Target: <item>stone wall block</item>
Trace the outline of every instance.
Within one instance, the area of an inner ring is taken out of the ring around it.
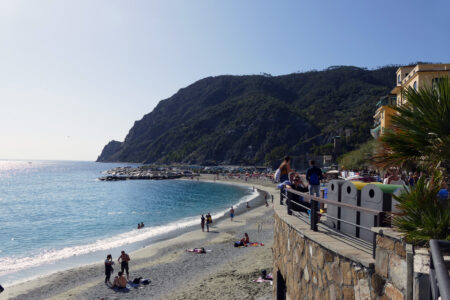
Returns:
[[[373,290],[376,294],[377,295],[381,295],[385,282],[385,280],[379,275],[377,273],[373,273],[371,279],[371,285]]]
[[[310,278],[310,274],[309,271],[308,266],[304,266],[306,267],[303,270],[303,279],[307,282],[309,282]]]
[[[329,251],[323,250],[325,262],[330,263],[328,262],[333,262],[335,257],[335,255],[332,255]]]
[[[313,299],[313,291],[314,293],[313,288],[311,284],[308,286],[308,298],[309,300]]]
[[[315,290],[314,299],[319,300],[323,299],[323,297],[322,293],[320,289],[317,289]]]
[[[395,245],[395,253],[401,257],[404,258],[406,258],[406,252],[405,245],[402,245],[404,244],[400,242],[396,242]]]
[[[404,300],[404,296],[403,293],[393,286],[392,284],[388,283],[386,286],[385,293],[388,298],[392,300]]]
[[[345,300],[355,300],[355,297],[354,288],[348,287],[344,287],[342,288],[343,298]]]
[[[323,292],[322,297],[323,295],[323,300],[331,300],[330,297],[329,289],[325,289]]]
[[[394,250],[394,240],[391,239],[387,237],[383,236],[377,235],[377,247],[384,248],[382,249],[390,250],[390,251]]]
[[[340,285],[342,284],[342,275],[341,270],[338,263],[337,265],[336,261],[332,266],[332,280],[333,280],[335,284]]]
[[[317,248],[315,258],[316,263],[319,269],[322,269],[324,265],[324,256],[322,248],[318,247],[320,248]]]
[[[336,300],[337,298],[336,292],[336,288],[334,284],[331,284],[329,287],[329,294],[330,300]]]
[[[301,258],[300,261],[300,268],[303,269],[304,269],[306,265],[308,262],[308,258],[306,254],[304,253]]]
[[[357,283],[354,288],[355,294],[355,299],[366,300],[371,300],[371,295],[369,285],[367,280],[365,279],[360,279],[362,280],[358,280]]]
[[[396,287],[401,289],[402,290],[406,290],[407,275],[407,271],[406,260],[395,254],[390,255],[389,266],[389,275],[391,278],[392,282]]]
[[[351,285],[352,283],[352,272],[350,264],[351,263],[347,261],[343,261],[342,263],[341,261],[341,268],[343,280],[344,285]]]
[[[318,286],[318,278],[317,274],[313,269],[311,272],[312,283],[316,286]]]
[[[328,264],[330,263],[326,264],[324,268],[324,272],[326,275],[328,281],[332,281],[333,280],[332,271],[332,264]]]
[[[376,273],[380,274],[381,276],[386,277],[388,276],[388,266],[389,256],[387,251],[377,247],[375,263],[375,269]]]
[[[343,299],[343,294],[342,290],[340,286],[335,286],[336,296],[337,299]]]

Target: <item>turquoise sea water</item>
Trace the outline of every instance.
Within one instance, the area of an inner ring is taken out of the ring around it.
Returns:
[[[216,217],[223,215],[231,205],[246,201],[255,195],[251,188],[215,183],[173,180],[134,180],[114,182],[104,182],[96,179],[101,176],[101,172],[111,168],[131,164],[110,164],[89,162],[41,161],[0,161],[0,283],[4,284],[49,271],[48,265],[69,267],[82,263],[86,263],[103,256],[109,250],[117,248],[131,249],[141,242],[141,246],[162,235],[199,224],[200,214],[210,212]],[[136,229],[138,222],[144,222],[146,227],[140,231]],[[72,261],[69,265],[67,259]]]

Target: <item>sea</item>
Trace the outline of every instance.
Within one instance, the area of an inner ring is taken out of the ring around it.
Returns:
[[[129,252],[200,227],[200,215],[210,212],[214,219],[223,217],[231,206],[248,201],[258,194],[248,187],[217,182],[206,182],[194,180],[131,180],[110,182],[98,180],[106,170],[121,166],[138,166],[131,164],[86,162],[74,161],[24,161],[0,160],[0,284],[6,286],[58,271],[79,266],[103,261],[109,252],[116,258],[122,249]],[[141,222],[145,224],[144,228],[138,230],[136,225]]]

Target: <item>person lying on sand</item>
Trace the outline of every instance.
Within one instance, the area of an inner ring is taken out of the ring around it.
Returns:
[[[190,249],[186,249],[187,252],[202,253],[206,253],[206,251],[203,247],[201,248],[196,248]]]
[[[115,277],[113,283],[113,287],[118,287],[116,288],[122,289],[127,287],[127,280],[124,275],[123,277],[123,272],[118,272],[118,276]]]

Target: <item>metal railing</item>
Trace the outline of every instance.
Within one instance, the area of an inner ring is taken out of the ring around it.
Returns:
[[[446,265],[444,261],[443,256],[441,251],[450,251],[450,241],[435,240],[431,239],[430,242],[430,293],[430,299],[435,300],[439,299],[440,296],[442,300],[450,300],[450,287],[449,270]]]
[[[290,189],[284,189],[280,191],[280,205],[287,205],[288,214],[293,215],[293,211],[295,211],[294,206],[308,212],[309,217],[303,216],[296,211],[295,215],[309,224],[312,231],[318,231],[318,225],[320,224],[335,235],[352,239],[353,243],[358,243],[362,245],[368,242],[353,236],[348,235],[338,231],[324,223],[319,221],[321,216],[354,226],[354,227],[370,231],[372,229],[358,224],[353,223],[339,217],[336,218],[325,213],[320,213],[319,208],[319,203],[337,206],[335,207],[350,209],[356,212],[361,212],[369,214],[373,216],[373,227],[379,227],[384,217],[385,212],[379,210],[357,206],[310,195],[309,193],[304,193]],[[375,258],[377,232],[373,232],[373,237],[371,245],[370,245],[372,257]],[[302,198],[301,203],[292,199],[288,194],[288,193],[296,195]],[[310,205],[305,205],[306,203]]]

